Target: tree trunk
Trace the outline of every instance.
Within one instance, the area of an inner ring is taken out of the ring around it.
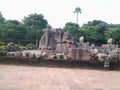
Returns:
[[[76,21],[78,25],[78,12],[77,14]]]

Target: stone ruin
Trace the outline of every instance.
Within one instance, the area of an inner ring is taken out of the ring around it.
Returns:
[[[89,47],[89,43],[85,43],[84,40],[84,36],[81,36],[79,40],[79,42],[77,42],[73,36],[68,32],[65,32],[61,29],[45,29],[44,32],[43,37],[42,35],[40,42],[39,40],[39,45],[38,50],[27,50],[12,52],[8,52],[7,55],[10,56],[23,57],[34,58],[51,59],[55,59],[72,60],[88,60],[86,61],[92,60],[105,60],[106,56],[107,58],[107,54],[104,50],[110,51],[111,53],[110,52],[111,57],[116,57],[118,60],[118,55],[120,61],[120,54],[118,54],[118,51],[120,52],[120,50],[117,50],[116,49],[116,45],[112,44],[112,39],[109,39],[107,44],[103,44],[102,47],[98,47],[94,49],[90,46]],[[98,53],[93,53],[96,52]],[[97,59],[96,58],[97,56]]]
[[[89,45],[89,43],[84,43],[84,36],[81,36],[79,40],[79,42],[77,42],[73,36],[68,32],[65,32],[61,29],[54,29],[48,30],[50,29],[46,29],[45,28],[44,33],[39,43],[39,48],[37,49],[40,49],[42,53],[43,52],[47,54],[47,58],[52,59],[56,58],[59,59],[71,60],[69,59],[75,60],[95,60],[96,58],[94,59],[94,50],[92,50],[92,49]],[[98,47],[102,49],[102,50],[106,49],[108,49],[106,50],[111,49],[110,51],[111,53],[111,50],[115,50],[116,49],[116,45],[112,44],[113,39],[111,37],[109,40],[108,38],[107,44],[102,44],[102,47]],[[107,53],[104,51],[101,52],[100,50],[101,49],[97,50],[97,54],[96,55],[98,58],[98,60],[105,60],[106,56],[107,58]]]
[[[107,42],[107,44],[102,44],[101,48],[103,49],[105,53],[109,53],[110,57],[110,59],[116,61],[120,61],[120,48],[118,48],[119,46],[115,44],[113,44],[113,39],[111,38],[109,38]]]
[[[87,50],[84,49],[83,51],[83,46],[85,49],[85,45],[87,47],[89,46],[82,41],[84,41],[84,37],[83,36],[80,38],[80,42],[78,43],[75,39],[69,32],[65,32],[61,29],[50,29],[52,30],[47,29],[43,31],[45,32],[44,33],[39,43],[39,47],[38,50],[39,48],[42,52],[46,52],[48,54],[48,58],[50,55],[50,57],[55,58],[55,57],[59,59],[72,59],[76,60],[85,59],[85,56],[87,56],[83,54],[87,54]]]
[[[46,50],[50,50],[58,52],[61,52],[66,51],[64,50],[72,47],[76,47],[76,45],[77,45],[75,40],[73,36],[68,32],[63,32],[62,29],[56,29],[48,30],[49,29],[45,30],[43,35],[41,39],[39,44],[39,48],[37,49]]]

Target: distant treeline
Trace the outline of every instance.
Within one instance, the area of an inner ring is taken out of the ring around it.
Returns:
[[[3,43],[6,44],[9,42],[19,43],[18,42],[23,45],[25,45],[30,43],[34,44],[38,44],[39,41],[43,33],[43,30],[46,28],[52,28],[52,27],[48,22],[45,18],[44,20],[44,15],[40,14],[35,14],[37,13],[31,14],[23,18],[21,22],[17,20],[6,20],[0,12],[0,42],[5,42]],[[109,38],[113,38],[114,42],[113,43],[119,44],[120,42],[120,24],[107,24],[106,22],[99,20],[92,20],[94,21],[89,21],[88,23],[81,26],[78,25],[78,24],[70,22],[67,22],[63,28],[64,31],[68,31],[74,36],[76,40],[80,40],[79,39],[80,36],[84,36],[85,40],[85,42],[88,42],[98,44],[106,43],[107,39]],[[2,43],[0,43],[1,46]]]

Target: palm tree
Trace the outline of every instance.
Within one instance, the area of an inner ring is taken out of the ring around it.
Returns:
[[[74,13],[77,13],[76,21],[78,25],[78,14],[81,13],[82,13],[80,8],[78,7],[76,7],[74,11]]]

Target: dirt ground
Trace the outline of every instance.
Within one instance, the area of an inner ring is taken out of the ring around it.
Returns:
[[[91,69],[69,68],[51,67],[42,67],[30,66],[14,65],[0,64],[0,90],[120,90],[120,71],[110,71]]]

